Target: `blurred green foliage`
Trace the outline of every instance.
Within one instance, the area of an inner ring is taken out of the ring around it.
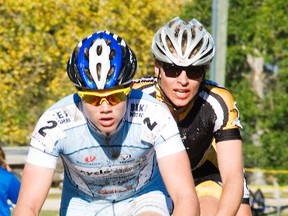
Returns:
[[[288,127],[287,125],[288,113],[288,30],[287,26],[288,20],[287,12],[288,10],[288,2],[284,0],[275,1],[271,0],[229,0],[229,8],[227,36],[227,47],[226,86],[233,94],[237,102],[237,106],[240,111],[240,118],[244,129],[241,131],[244,143],[244,155],[245,167],[253,167],[277,169],[287,169],[288,165]],[[207,26],[207,29],[211,30],[212,4],[207,4],[207,1],[196,0],[187,4],[182,12],[182,16],[186,18],[193,16]],[[263,70],[262,79],[259,80],[263,86],[263,98],[258,95],[253,87],[252,78],[252,71],[247,61],[247,55],[263,58],[265,64],[275,65],[278,70],[272,71]]]
[[[97,31],[108,30],[115,33],[124,38],[137,55],[138,61],[138,77],[149,74],[154,74],[152,66],[153,62],[150,48],[153,35],[157,28],[168,20],[179,13],[182,1],[167,0],[164,5],[162,1],[116,0],[112,1],[102,0],[87,1],[83,0],[61,0],[57,1],[51,0],[29,0],[25,1],[15,0],[0,0],[0,36],[1,40],[0,47],[0,87],[1,91],[0,104],[0,142],[10,145],[27,145],[30,139],[30,135],[38,118],[46,108],[62,97],[75,91],[66,74],[66,63],[74,48],[80,40]]]

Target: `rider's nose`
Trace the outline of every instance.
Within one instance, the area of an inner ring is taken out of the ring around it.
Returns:
[[[103,100],[100,105],[99,107],[100,111],[101,112],[105,112],[106,113],[111,111],[112,109],[112,107],[107,100]]]
[[[188,78],[185,70],[182,70],[177,78],[179,80],[177,81],[184,85],[185,84],[187,84],[189,80],[189,78]]]

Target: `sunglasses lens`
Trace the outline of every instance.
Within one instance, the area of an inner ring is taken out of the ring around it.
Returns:
[[[84,102],[90,104],[94,106],[98,106],[102,104],[103,101],[107,101],[111,106],[113,106],[125,100],[126,100],[127,96],[130,91],[130,88],[126,88],[115,93],[111,92],[111,94],[101,95],[101,92],[100,94],[95,92],[87,92],[79,91],[78,93]],[[97,95],[98,94],[100,95]]]
[[[163,67],[165,74],[167,77],[176,78],[179,74],[181,71],[179,72],[178,68],[179,70],[179,68],[170,64],[164,64],[163,62]]]
[[[197,79],[201,78],[205,71],[204,68],[204,66],[192,66],[184,67],[172,65],[173,64],[162,63],[162,67],[164,70],[166,76],[171,78],[175,78],[179,76],[180,75],[182,71],[186,71],[186,74],[189,79]]]
[[[90,104],[94,106],[98,106],[100,101],[101,101],[101,97],[100,97],[93,95],[86,95],[82,96],[83,101],[86,103]]]
[[[188,78],[191,79],[198,79],[202,77],[205,71],[204,68],[204,66],[189,66],[188,68],[187,66],[186,73]]]
[[[110,105],[114,106],[115,105],[125,100],[127,96],[124,92],[122,92],[118,93],[112,94],[106,97],[106,98]]]

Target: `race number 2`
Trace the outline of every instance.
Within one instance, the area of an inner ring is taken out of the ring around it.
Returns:
[[[38,130],[38,133],[42,135],[44,138],[46,135],[45,129],[46,130],[48,130],[56,127],[57,126],[57,122],[55,121],[47,121],[47,122],[49,125],[42,127]]]
[[[146,124],[148,128],[152,131],[155,127],[157,124],[158,123],[154,122],[151,124],[150,118],[146,118],[143,120],[144,124]]]

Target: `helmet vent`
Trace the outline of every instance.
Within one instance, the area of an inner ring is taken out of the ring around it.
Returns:
[[[175,38],[178,38],[181,27],[179,25],[175,28],[174,33]]]
[[[191,52],[189,56],[189,58],[193,58],[198,52],[201,48],[203,43],[203,39],[202,38]]]
[[[75,73],[74,74],[70,72],[72,70],[69,69],[69,74],[68,72],[69,77],[73,75],[74,75],[76,79],[76,81],[73,76],[72,80],[75,80],[76,85],[77,84],[81,83],[82,81],[82,79],[79,73],[79,71],[77,65],[78,64],[73,64],[73,68],[72,71],[74,68]]]
[[[187,48],[187,46],[188,34],[186,30],[183,32],[183,34],[181,42],[182,51],[182,55],[184,55]]]
[[[169,22],[169,28],[171,28],[176,21],[177,20],[171,20],[173,21]]]
[[[93,79],[92,75],[91,74],[89,69],[85,67],[85,69],[84,70],[87,75],[89,79]]]
[[[108,47],[109,46],[110,47],[112,42],[110,41],[112,40],[105,40],[105,41]]]
[[[201,57],[201,59],[203,59],[210,55],[213,51],[214,50],[208,50],[210,51],[206,53],[206,54]]]
[[[163,49],[164,47],[162,39],[161,34],[157,35],[159,36],[158,40],[159,38],[159,46],[160,44]],[[161,50],[161,49],[160,48],[160,50]]]
[[[167,36],[165,38],[167,46],[170,52],[175,56],[177,56],[177,53],[170,38]]]
[[[195,28],[193,25],[191,29],[192,36],[192,40],[194,40],[196,35]]]
[[[102,46],[97,46],[97,47],[96,51],[98,56],[100,56],[102,52]]]
[[[159,52],[163,54],[164,56],[165,54],[162,50],[158,45],[156,45]]]
[[[115,57],[115,53],[116,53],[115,49],[112,49],[109,54],[109,60],[111,60]]]
[[[101,64],[99,63],[97,63],[96,67],[97,75],[97,79],[100,80],[101,78]]]
[[[107,77],[111,77],[111,76],[114,72],[115,68],[113,67],[112,66],[109,70],[108,75],[107,73]]]
[[[89,51],[86,47],[84,50],[84,56],[87,61],[89,58]]]
[[[121,46],[122,54],[124,56],[126,56],[127,52],[126,54],[126,50],[124,46]]]

